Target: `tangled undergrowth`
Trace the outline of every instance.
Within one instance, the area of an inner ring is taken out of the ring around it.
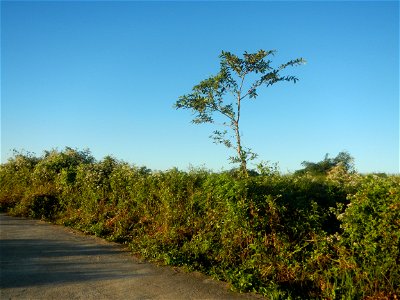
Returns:
[[[175,169],[157,172],[127,164],[108,156],[98,162],[88,152],[67,148],[62,151],[49,151],[40,157],[18,153],[0,168],[0,209],[12,215],[44,219],[71,227],[115,241],[128,244],[133,251],[150,260],[200,271],[227,282],[236,290],[257,292],[271,299],[398,299],[400,292],[400,177],[396,175],[363,175],[349,171],[340,164],[332,167],[324,175],[305,172],[283,175],[273,168],[263,165],[248,178],[239,178],[235,172],[214,173],[203,169],[194,169],[186,172]]]

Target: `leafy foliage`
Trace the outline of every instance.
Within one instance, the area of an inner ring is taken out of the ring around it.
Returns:
[[[249,148],[243,147],[241,139],[241,134],[239,126],[241,114],[241,104],[246,98],[251,99],[255,99],[258,95],[258,89],[262,86],[270,86],[278,82],[283,81],[296,82],[298,79],[294,76],[289,76],[281,75],[281,73],[286,67],[299,65],[305,62],[302,58],[295,59],[283,64],[276,68],[271,67],[271,60],[267,59],[277,51],[271,50],[267,51],[261,50],[255,53],[249,53],[245,52],[241,58],[229,52],[223,51],[220,56],[220,70],[218,74],[209,77],[193,87],[192,93],[181,96],[175,104],[176,109],[190,109],[194,114],[193,123],[197,124],[206,123],[216,123],[216,114],[218,119],[222,117],[222,124],[226,129],[222,131],[218,130],[214,130],[212,137],[215,143],[222,144],[228,148],[232,148],[236,150],[236,155],[230,157],[231,162],[240,164],[241,171],[248,177],[247,162],[256,158],[258,156]],[[247,82],[249,77],[257,77],[251,84]],[[228,101],[229,97],[233,97],[233,101]]]
[[[334,158],[330,158],[327,153],[322,161],[316,163],[305,161],[301,162],[305,169],[303,169],[296,171],[297,174],[301,174],[308,173],[315,175],[326,175],[329,171],[338,166],[342,167],[346,173],[350,172],[354,172],[354,159],[347,151],[342,151]]]
[[[62,151],[51,150],[40,157],[18,153],[0,168],[0,206],[10,214],[50,220],[115,241],[127,243],[133,251],[148,259],[193,270],[198,270],[230,283],[233,288],[240,291],[254,291],[274,299],[395,299],[399,296],[400,268],[400,176],[360,175],[338,163],[325,174],[306,172],[298,174],[281,175],[276,166],[263,163],[248,178],[238,177],[235,172],[213,173],[203,169],[195,169],[185,172],[174,169],[162,172],[154,172],[143,167],[135,167],[111,157],[96,162],[88,152],[67,148]]]

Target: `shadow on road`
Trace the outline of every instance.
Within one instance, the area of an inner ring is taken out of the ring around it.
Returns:
[[[140,268],[141,263],[137,263],[137,269],[126,263],[134,259],[112,244],[98,245],[88,242],[80,237],[72,235],[66,237],[65,232],[59,236],[53,230],[48,237],[42,235],[35,238],[34,226],[42,231],[51,227],[31,223],[33,220],[24,220],[14,221],[1,224],[2,234],[0,244],[0,288],[6,288],[23,287],[87,281],[106,280],[147,276],[151,274],[151,270],[144,268]],[[34,236],[30,238],[21,238],[26,226],[31,227],[25,231]],[[18,238],[13,239],[10,233],[5,236],[5,232],[9,233],[13,230],[19,231]]]
[[[141,261],[130,254],[120,245],[108,242],[92,236],[86,236],[78,232],[65,227],[52,225],[44,222],[11,217],[0,213],[0,299],[7,299],[114,299],[119,300],[168,299],[261,299],[259,297],[234,293],[228,290],[228,286],[201,274],[187,274],[168,267],[160,267]]]

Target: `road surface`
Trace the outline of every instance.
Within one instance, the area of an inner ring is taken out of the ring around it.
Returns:
[[[198,273],[186,273],[172,267],[158,266],[140,260],[124,249],[122,245],[111,243],[93,236],[87,236],[75,230],[61,226],[54,225],[41,221],[10,217],[4,214],[0,214],[0,228],[1,232],[0,251],[1,258],[0,265],[0,299],[136,299],[261,299],[256,295],[232,293],[226,284],[217,281]]]

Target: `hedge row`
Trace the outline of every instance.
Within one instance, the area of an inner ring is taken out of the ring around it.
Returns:
[[[298,174],[282,175],[272,168],[264,167],[245,179],[238,178],[234,172],[215,173],[202,169],[195,169],[185,172],[175,169],[159,172],[133,166],[108,156],[98,162],[88,152],[67,148],[62,151],[49,151],[40,157],[29,154],[16,153],[0,170],[0,208],[12,215],[46,219],[115,241],[128,244],[133,251],[147,259],[200,271],[230,283],[236,290],[258,292],[272,299],[396,299],[400,293],[400,177],[384,175],[363,175],[348,172],[339,165],[333,168],[325,175]]]

